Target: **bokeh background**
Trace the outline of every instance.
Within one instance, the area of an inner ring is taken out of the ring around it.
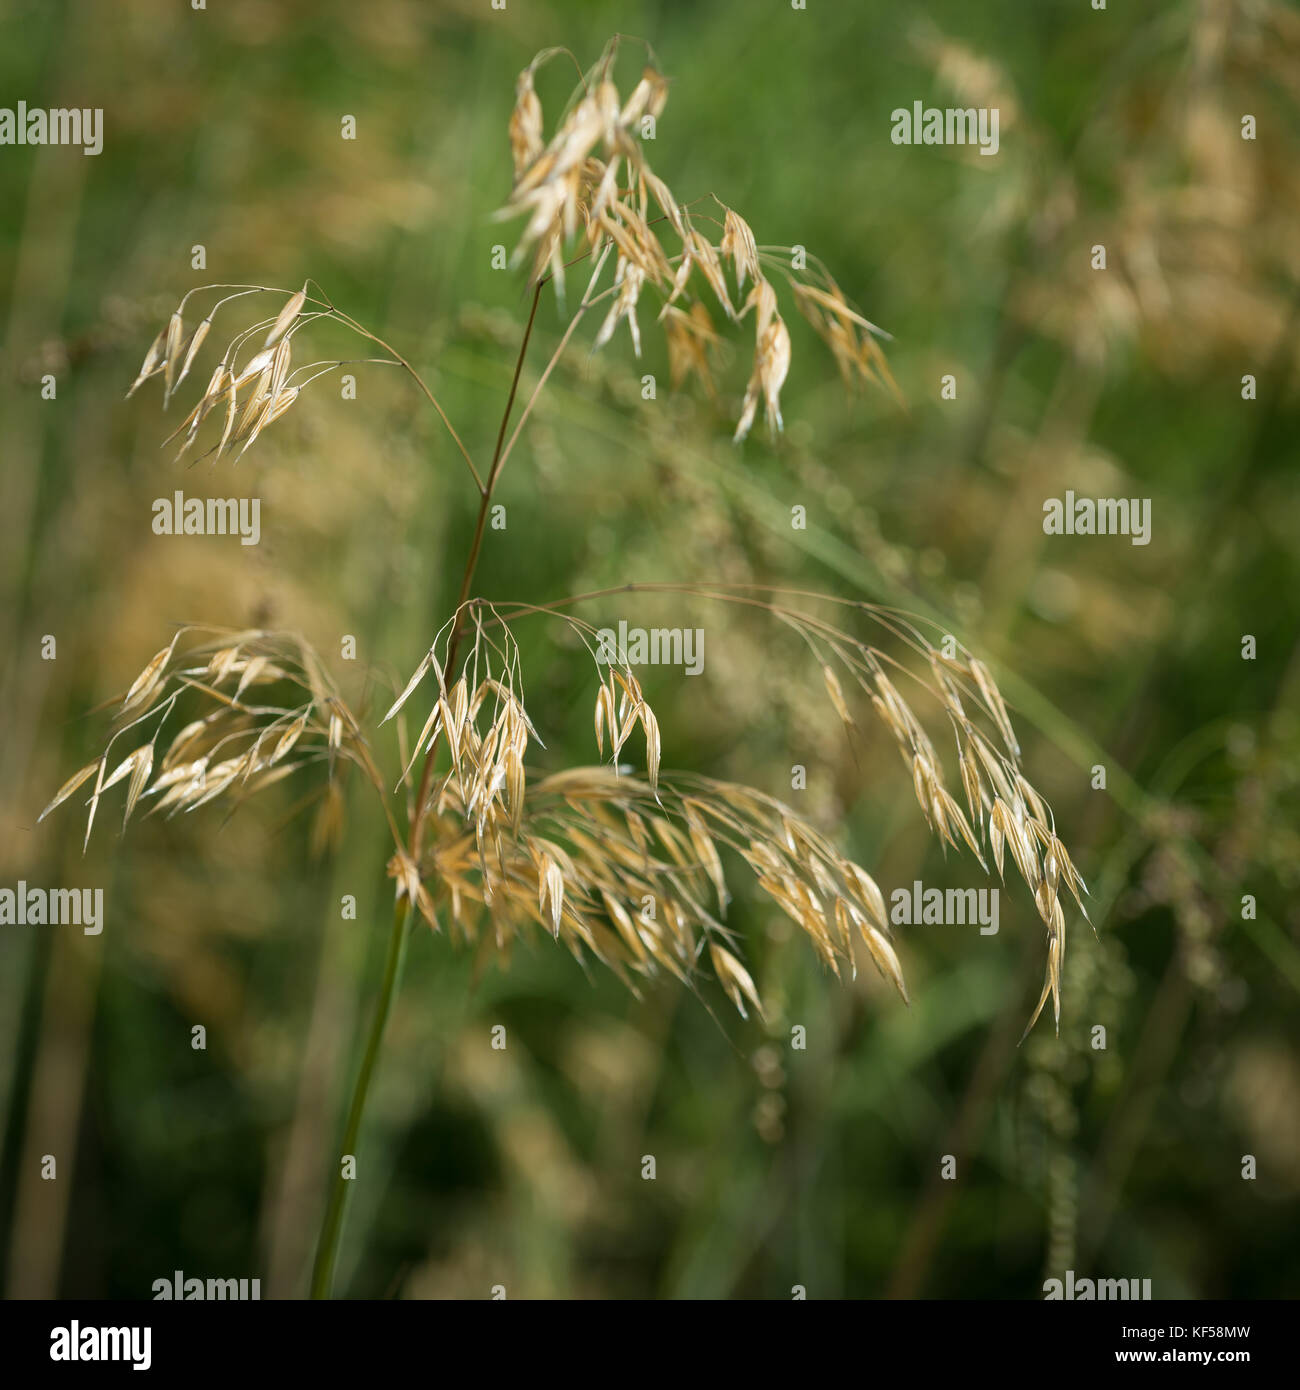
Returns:
[[[742,1024],[715,986],[651,988],[642,1002],[544,941],[497,968],[417,930],[369,1112],[337,1289],[376,1297],[733,1297],[1036,1297],[1053,1274],[1151,1278],[1157,1298],[1300,1294],[1300,1059],[1297,1055],[1300,502],[1295,485],[1300,284],[1300,13],[1275,0],[1192,0],[1093,10],[1082,0],[928,0],[924,5],[602,0],[439,0],[170,0],[0,3],[0,105],[103,107],[105,151],[0,147],[0,882],[103,886],[105,932],[0,927],[0,1265],[7,1296],[146,1296],[163,1276],[260,1277],[264,1298],[303,1294],[350,1074],[379,978],[390,913],[386,830],[357,783],[337,849],[312,855],[312,808],[278,787],[228,819],[220,807],[121,828],[106,813],[84,858],[75,807],[35,824],[53,789],[102,747],[107,701],[184,620],[292,627],[333,655],[350,632],[360,659],[331,664],[352,700],[370,713],[417,662],[455,598],[477,500],[434,416],[396,372],[362,372],[358,401],[312,392],[237,464],[172,467],[155,382],[122,402],[145,348],[184,291],[211,280],[298,286],[306,277],[413,360],[481,457],[490,451],[528,303],[520,276],[490,268],[511,171],[506,131],[516,74],[540,47],[567,44],[587,66],[615,30],[649,39],[673,85],[651,160],[682,200],[716,191],[767,243],[807,245],[892,341],[888,355],[908,409],[881,392],[848,398],[822,345],[797,322],[782,441],[729,442],[748,368],[749,332],[735,339],[718,390],[641,400],[641,373],[668,380],[662,338],[647,330],[644,366],[622,336],[597,356],[581,328],[503,477],[509,530],[488,538],[478,592],[534,600],[630,581],[725,580],[818,589],[931,615],[992,664],[1012,705],[1027,763],[1091,887],[1097,933],[1072,929],[1059,1039],[1045,1021],[1017,1048],[1040,982],[1044,947],[1031,901],[1009,885],[996,937],[957,928],[899,929],[911,1008],[867,972],[843,986],[740,885],[734,911],[770,1020]],[[979,867],[941,854],[917,813],[906,771],[882,738],[851,754],[813,668],[787,659],[763,620],[631,598],[587,617],[705,626],[705,674],[646,673],[670,765],[743,780],[797,802],[884,885],[977,885]],[[552,768],[590,760],[591,670],[540,624],[523,636],[531,708]],[[150,503],[174,490],[263,498],[262,544],[153,536]],[[914,103],[999,107],[1002,152],[891,145],[889,112]],[[1042,502],[1065,493],[1151,498],[1152,542],[1043,536]],[[548,297],[526,386],[564,328]],[[557,63],[539,84],[550,117],[572,85]],[[387,770],[397,755],[385,729],[372,745]],[[321,357],[348,350],[322,330]]]

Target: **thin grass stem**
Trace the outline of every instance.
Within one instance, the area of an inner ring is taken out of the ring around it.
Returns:
[[[337,1167],[334,1174],[312,1275],[311,1298],[330,1299],[341,1238],[350,1192],[351,1180],[343,1176],[343,1157],[356,1156],[360,1130],[386,1027],[400,984],[412,911],[410,903],[399,901],[395,907],[393,924],[389,939],[383,981],[352,1094]]]

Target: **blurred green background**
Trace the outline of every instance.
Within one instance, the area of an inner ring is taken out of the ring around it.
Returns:
[[[597,356],[581,327],[502,479],[509,529],[488,537],[477,592],[531,601],[634,580],[747,581],[816,589],[932,615],[992,664],[1012,705],[1028,768],[1090,885],[1098,936],[1072,926],[1059,1040],[1045,1021],[1016,1049],[1042,978],[1043,944],[1032,901],[1009,883],[996,937],[957,928],[899,929],[911,1009],[865,972],[844,986],[740,884],[735,914],[770,1020],[740,1023],[717,988],[652,987],[643,1003],[546,942],[485,967],[417,929],[369,1113],[337,1289],[374,1297],[735,1297],[1039,1297],[1047,1276],[1150,1277],[1157,1298],[1300,1295],[1300,1059],[1297,1055],[1300,501],[1295,487],[1300,276],[1300,14],[1270,0],[1151,4],[933,0],[923,5],[730,3],[252,0],[89,2],[0,3],[0,105],[103,107],[104,153],[0,146],[0,859],[0,883],[102,885],[106,931],[0,927],[0,1260],[8,1296],[147,1296],[158,1277],[260,1277],[264,1298],[303,1294],[357,1043],[376,990],[390,914],[385,827],[356,783],[338,853],[314,860],[294,788],[278,788],[228,820],[220,807],[120,828],[106,812],[84,859],[73,807],[35,824],[54,788],[101,749],[109,699],[184,620],[297,628],[336,658],[343,633],[357,635],[360,659],[331,666],[377,723],[387,685],[412,670],[455,599],[477,500],[434,416],[397,372],[361,371],[357,402],[324,381],[233,467],[172,467],[155,382],[122,403],[145,348],[186,289],[213,281],[323,285],[334,302],[403,351],[431,383],[478,458],[489,455],[529,301],[521,276],[490,268],[512,172],[506,132],[516,74],[541,47],[564,43],[588,66],[616,30],[650,40],[673,89],[649,158],[682,201],[714,191],[771,244],[808,246],[869,318],[885,327],[905,412],[883,392],[847,398],[824,347],[796,320],[784,439],[729,443],[748,369],[749,329],[732,335],[716,403],[695,388],[642,401],[641,373],[668,380],[663,341],[643,312],[647,358],[638,365],[623,334]],[[884,738],[851,755],[813,667],[787,660],[763,620],[630,597],[586,617],[705,626],[704,675],[648,674],[669,766],[738,779],[793,800],[884,886],[979,884],[978,866],[940,853]],[[522,629],[530,706],[553,768],[591,760],[591,673],[542,625]],[[153,536],[150,503],[174,490],[263,498],[261,545]],[[889,112],[914,103],[999,107],[1001,153],[891,144]],[[1043,536],[1042,502],[1065,493],[1151,498],[1153,541]],[[527,388],[565,326],[546,296]],[[538,83],[550,126],[573,82],[557,63]],[[320,356],[351,350],[336,330],[320,330]],[[372,743],[394,776],[397,754],[386,729]]]

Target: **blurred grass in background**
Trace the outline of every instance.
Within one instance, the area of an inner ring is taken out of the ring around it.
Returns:
[[[489,536],[477,591],[531,601],[635,580],[768,581],[931,614],[996,666],[1028,760],[1091,887],[1098,934],[1072,930],[1059,1041],[1044,1024],[1017,1050],[1043,967],[1034,905],[1009,886],[996,937],[958,928],[900,929],[910,1011],[867,974],[843,988],[752,899],[734,906],[771,1019],[742,1025],[717,990],[650,989],[644,1004],[546,944],[498,969],[417,930],[372,1102],[337,1288],[361,1296],[773,1296],[1038,1296],[1048,1274],[1151,1277],[1157,1296],[1297,1295],[1300,1114],[1297,783],[1300,779],[1295,367],[1300,280],[1300,15],[1268,0],[1120,6],[985,4],[584,3],[210,0],[209,4],[0,3],[0,105],[103,107],[105,152],[0,147],[0,698],[0,882],[104,886],[106,931],[0,928],[0,1245],[8,1294],[148,1297],[157,1277],[261,1277],[264,1297],[304,1291],[350,1065],[377,984],[389,916],[384,825],[358,795],[337,853],[315,861],[293,796],[117,831],[106,814],[84,861],[75,814],[34,822],[55,786],[99,751],[105,716],[85,712],[125,687],[178,620],[295,627],[331,654],[353,633],[361,659],[333,669],[371,712],[413,667],[453,604],[477,501],[437,421],[397,373],[361,368],[355,403],[324,382],[237,465],[170,467],[155,384],[120,400],[152,336],[187,288],[216,280],[298,286],[308,276],[424,373],[477,455],[490,450],[528,304],[520,276],[491,270],[491,248],[516,230],[489,220],[511,183],[506,127],[516,74],[540,47],[566,43],[588,65],[614,31],[647,37],[674,86],[652,161],[683,200],[713,191],[746,214],[761,243],[806,245],[893,341],[889,359],[910,408],[879,394],[848,400],[820,343],[796,324],[784,440],[729,444],[750,348],[741,332],[715,404],[698,391],[671,396],[658,335],[637,364],[623,336],[594,358],[580,329],[503,479],[509,529]],[[735,778],[792,799],[891,888],[977,884],[975,866],[939,854],[883,739],[849,752],[819,683],[760,620],[630,596],[586,617],[705,628],[705,674],[648,673],[669,765]],[[554,767],[590,760],[590,678],[552,626],[522,627],[530,706]],[[150,503],[173,492],[263,498],[261,545],[153,536]],[[1002,152],[892,145],[889,112],[914,103],[999,107]],[[1043,536],[1042,503],[1065,494],[1151,498],[1153,542]],[[528,390],[565,324],[546,298]],[[539,83],[550,123],[572,84],[557,63]],[[354,350],[321,331],[318,356]]]

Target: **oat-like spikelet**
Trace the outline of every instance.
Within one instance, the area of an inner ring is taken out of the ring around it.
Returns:
[[[236,802],[308,765],[324,765],[329,779],[314,833],[319,843],[336,841],[341,808],[334,776],[338,757],[357,764],[377,787],[380,782],[356,719],[328,678],[318,655],[301,639],[287,634],[186,627],[148,661],[117,707],[116,727],[99,759],[70,778],[41,813],[41,820],[95,776],[88,812],[85,843],[89,838],[101,797],[120,782],[127,781],[124,826],[141,802],[153,801],[149,814],[190,812],[223,796]],[[261,690],[278,697],[287,690],[291,703],[263,703],[253,697]],[[173,715],[186,706],[196,715],[178,728],[172,728]],[[136,744],[114,763],[114,747],[123,738]]]
[[[191,336],[186,346],[180,371],[176,381],[176,387],[184,382],[197,355],[212,325],[212,320],[210,316],[201,321]]]
[[[690,374],[698,377],[710,396],[715,394],[709,355],[719,340],[705,305],[697,300],[688,312],[669,304],[661,316],[668,352],[671,385],[676,390]]]
[[[516,103],[510,119],[509,134],[516,177],[542,154],[543,147],[542,129],[543,125],[542,108],[534,87],[534,70],[537,60],[519,75],[516,85]]]
[[[268,349],[277,343],[302,311],[306,300],[306,285],[290,298],[280,311],[264,342],[264,347]]]
[[[155,375],[162,369],[162,356],[166,338],[166,327],[155,338],[147,351],[140,369],[133,383],[127,392],[127,398],[134,394],[141,384]]]
[[[593,346],[597,349],[611,338],[619,322],[626,319],[628,323],[636,356],[641,356],[641,340],[636,314],[636,304],[647,272],[639,265],[620,255],[618,259],[615,281],[618,290],[617,296],[596,336]]]
[[[760,278],[755,285],[745,312],[751,307],[756,308],[757,342],[753,371],[746,391],[740,419],[735,432],[735,440],[742,440],[750,431],[761,393],[767,420],[774,431],[779,431],[783,426],[779,403],[779,394],[789,369],[791,350],[788,331],[776,308],[775,294],[769,282]]]
[[[747,275],[751,277],[756,287],[764,281],[754,236],[748,224],[733,210],[728,207],[725,211],[723,235],[718,249],[722,257],[731,259],[735,270],[738,288],[743,291]]]
[[[902,397],[877,339],[888,336],[849,306],[840,288],[823,268],[820,273],[826,288],[788,275],[796,307],[830,349],[846,387],[851,387],[858,381],[885,385],[901,405]]]
[[[175,375],[180,365],[183,348],[183,321],[180,311],[174,311],[167,326],[163,355],[162,368],[164,375],[164,408],[166,408],[175,385]]]

